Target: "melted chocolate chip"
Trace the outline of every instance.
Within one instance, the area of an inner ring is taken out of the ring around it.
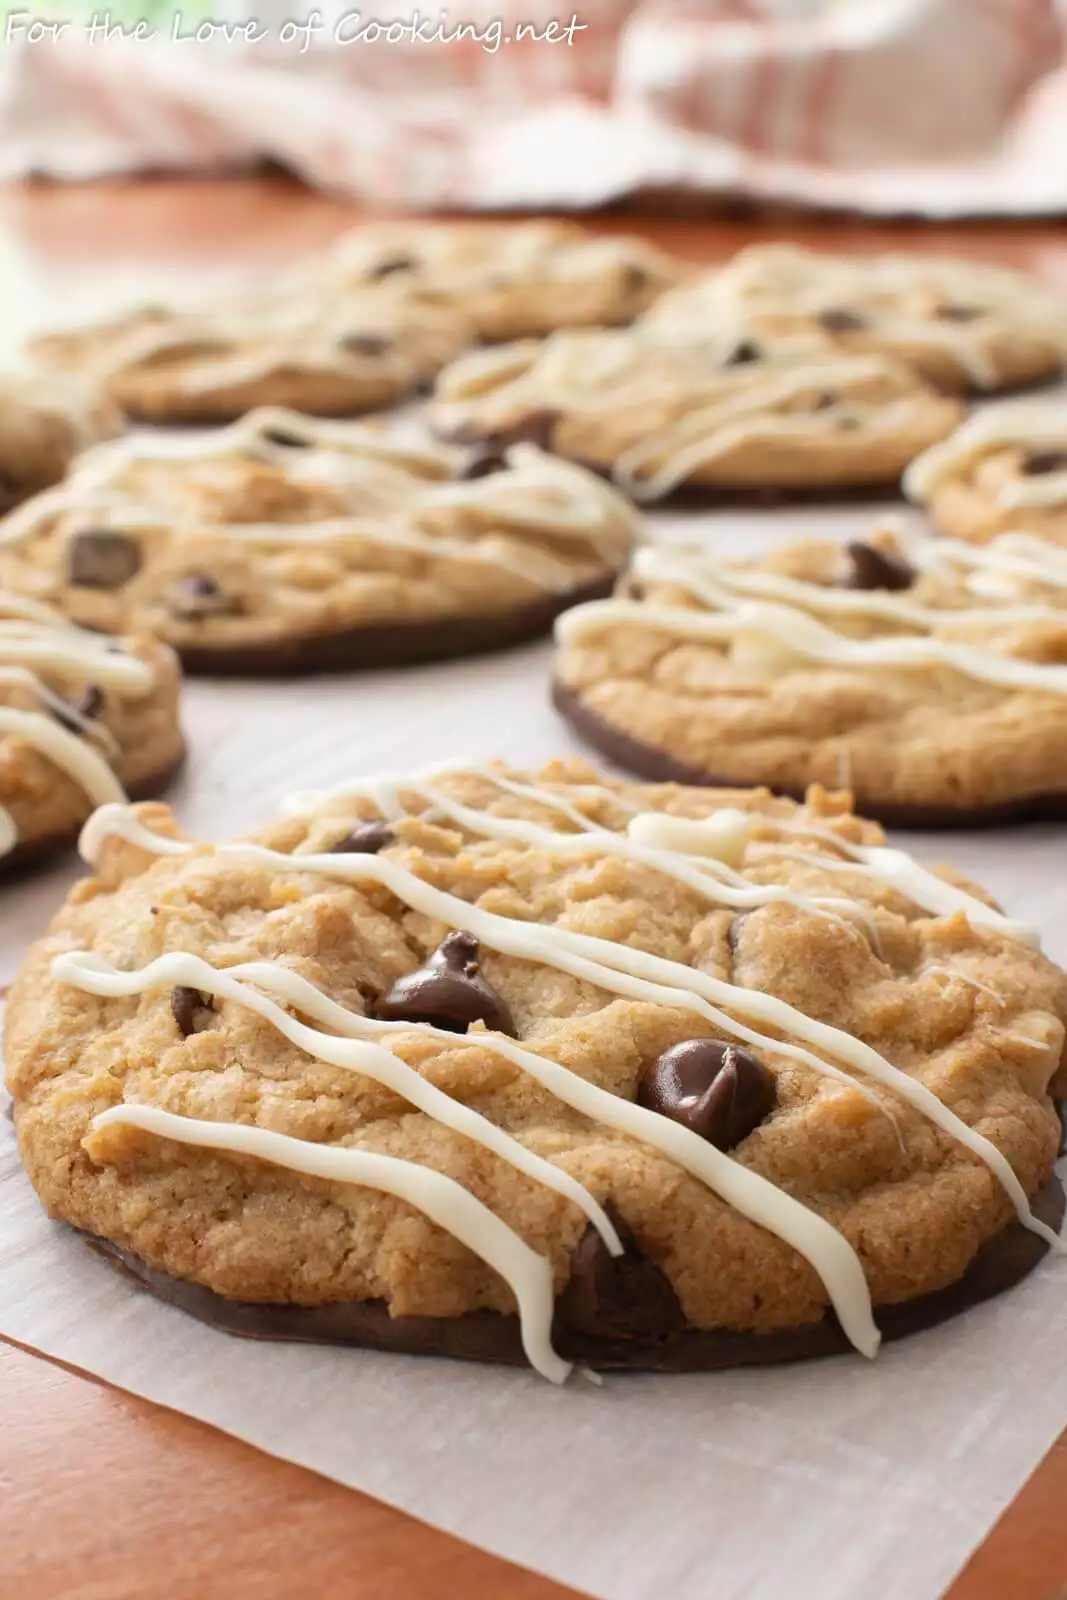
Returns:
[[[736,345],[724,359],[722,364],[727,367],[747,364],[759,361],[762,356],[762,350],[756,342],[750,339],[744,339]]]
[[[622,276],[624,291],[628,293],[635,293],[647,287],[651,276],[645,267],[632,263],[625,266]]]
[[[507,465],[504,453],[490,443],[474,447],[465,461],[455,474],[456,481],[472,481],[484,478],[499,470],[503,470]]]
[[[845,307],[829,307],[818,313],[817,320],[826,331],[833,333],[842,333],[859,330],[867,326],[867,319],[861,314]]]
[[[67,552],[68,581],[73,585],[109,590],[119,589],[139,572],[142,562],[141,551],[136,542],[124,534],[102,529],[91,529],[74,533],[69,542]]]
[[[384,259],[377,263],[368,271],[367,276],[370,280],[379,280],[392,275],[415,270],[419,263],[413,256],[406,254],[398,254]]]
[[[473,430],[462,429],[454,436],[458,442],[476,445],[483,451],[489,451],[502,461],[506,450],[512,445],[518,443],[529,443],[545,451],[551,451],[554,429],[561,415],[558,411],[544,409],[531,412],[517,419],[512,423],[487,433],[478,433]]]
[[[604,1207],[620,1236],[625,1253],[614,1258],[595,1229],[590,1225],[574,1253],[570,1278],[557,1302],[553,1330],[590,1336],[648,1341],[664,1340],[685,1327],[685,1317],[670,1282],[660,1268],[641,1254],[634,1236],[610,1202]]]
[[[900,591],[909,589],[915,581],[916,572],[908,563],[898,556],[861,541],[852,541],[847,546],[849,569],[842,587],[865,591],[879,590]]]
[[[205,573],[193,573],[176,580],[168,591],[168,605],[174,615],[187,618],[194,618],[212,615],[233,614],[238,608],[234,599],[225,593],[215,578]]]
[[[269,427],[262,430],[260,436],[265,442],[284,448],[308,448],[311,442],[306,438],[280,427]]]
[[[680,1123],[725,1152],[740,1143],[766,1118],[776,1105],[776,1080],[755,1056],[735,1045],[712,1039],[691,1039],[665,1050],[644,1074],[638,1090],[638,1103]]]
[[[383,335],[372,333],[354,332],[339,339],[338,343],[341,349],[350,354],[360,356],[373,356],[382,354],[390,348],[391,340]]]
[[[395,834],[390,825],[382,820],[373,820],[359,825],[329,847],[329,853],[376,854],[395,840]]]
[[[1050,449],[1030,452],[1024,458],[1021,464],[1023,472],[1028,475],[1042,475],[1067,471],[1067,451]]]
[[[479,942],[467,931],[453,931],[428,958],[425,966],[399,979],[375,1007],[375,1015],[379,1020],[428,1023],[451,1032],[465,1033],[471,1024],[480,1020],[490,1029],[513,1036],[516,1030],[509,1007],[502,997],[481,974],[479,963]]]
[[[172,989],[170,1000],[172,1014],[183,1037],[213,1028],[218,1024],[212,998],[193,988],[185,986],[177,986]]]
[[[58,703],[50,707],[53,715],[60,724],[77,734],[84,732],[82,719],[95,719],[104,706],[104,693],[98,685],[88,685],[81,696],[77,701]]]
[[[966,305],[945,303],[936,307],[935,314],[939,319],[959,323],[966,323],[979,319],[986,314],[984,308]]]

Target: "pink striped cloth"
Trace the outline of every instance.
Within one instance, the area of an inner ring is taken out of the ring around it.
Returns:
[[[391,208],[589,208],[638,190],[668,190],[848,208],[874,214],[1040,214],[1067,210],[1067,0],[490,0],[471,0],[446,23],[470,22],[483,37],[426,41],[441,12],[426,13],[422,39],[403,32],[404,11],[355,12],[328,0],[309,47],[286,33],[284,0],[267,0],[250,39],[174,40],[169,17],[152,38],[104,41],[72,23],[61,38],[30,41],[8,17],[8,46],[0,61],[0,177],[41,173],[71,179],[147,168],[220,169],[272,158],[311,183]],[[556,38],[516,37],[521,22],[542,33],[554,21]],[[582,6],[569,40],[570,4]]]

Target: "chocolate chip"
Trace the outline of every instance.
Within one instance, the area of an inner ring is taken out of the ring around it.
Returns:
[[[614,1258],[595,1229],[590,1225],[574,1252],[570,1278],[557,1302],[553,1330],[590,1336],[648,1341],[665,1339],[685,1328],[686,1320],[672,1286],[662,1270],[641,1253],[634,1236],[610,1202],[604,1207],[620,1236],[625,1253]]]
[[[170,999],[171,1011],[183,1037],[213,1028],[218,1024],[212,998],[193,988],[185,986],[177,986],[172,989]]]
[[[456,436],[459,441],[474,444],[485,450],[491,450],[502,460],[507,449],[515,443],[529,443],[544,451],[551,451],[555,426],[561,416],[558,411],[543,409],[529,413],[510,424],[487,433],[479,434],[463,431]]]
[[[647,269],[631,262],[624,267],[622,276],[624,292],[629,293],[635,293],[646,288],[650,280],[650,275]]]
[[[940,319],[960,323],[966,323],[979,319],[986,314],[985,308],[958,304],[941,304],[935,308],[935,315]]]
[[[762,356],[762,349],[752,339],[742,339],[724,359],[722,364],[727,367],[741,365],[759,361]]]
[[[83,719],[94,719],[104,707],[104,693],[98,685],[88,685],[81,696],[77,701],[57,703],[50,706],[53,715],[60,724],[76,734],[83,733]]]
[[[381,334],[356,332],[344,336],[338,340],[339,347],[347,353],[360,356],[371,356],[380,355],[390,348],[391,340]]]
[[[395,834],[390,825],[383,820],[374,820],[361,824],[345,835],[329,848],[328,853],[376,854],[395,840]]]
[[[739,1046],[714,1039],[691,1039],[665,1050],[644,1074],[638,1090],[638,1103],[680,1123],[725,1152],[740,1143],[766,1118],[776,1105],[776,1080],[757,1058]]]
[[[68,580],[72,585],[110,590],[119,589],[140,570],[142,559],[140,548],[135,541],[123,534],[101,529],[92,529],[74,533],[68,544],[67,557]]]
[[[849,570],[842,587],[865,591],[876,590],[900,591],[909,589],[915,581],[916,572],[908,563],[898,556],[861,541],[848,542]]]
[[[1021,464],[1023,472],[1028,475],[1040,475],[1067,471],[1067,451],[1050,449],[1048,450],[1030,452],[1024,458]]]
[[[817,319],[825,330],[832,333],[841,333],[863,329],[867,324],[867,319],[859,313],[847,308],[829,307],[819,312]]]
[[[399,979],[375,1007],[375,1016],[380,1020],[428,1023],[451,1032],[464,1033],[474,1021],[482,1020],[489,1029],[515,1036],[515,1026],[508,1004],[480,973],[478,940],[467,931],[453,931],[428,958],[425,966]]]
[[[180,578],[170,586],[167,597],[169,608],[176,616],[190,618],[235,613],[238,608],[233,598],[226,595],[216,579],[207,573],[193,573]]]
[[[506,458],[500,449],[490,444],[482,444],[474,447],[465,461],[455,474],[456,481],[472,481],[484,478],[495,472],[505,469],[507,465]]]
[[[839,396],[832,392],[823,392],[812,401],[810,408],[813,411],[819,411],[831,408],[838,403]]]
[[[266,442],[284,448],[308,448],[311,443],[308,439],[280,427],[271,427],[262,429],[260,437]]]
[[[382,259],[368,270],[367,277],[372,280],[379,280],[392,275],[415,270],[419,264],[413,256],[405,254],[399,254]]]

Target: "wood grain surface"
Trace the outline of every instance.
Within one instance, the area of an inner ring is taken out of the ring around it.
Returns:
[[[557,1600],[574,1592],[498,1560],[368,1498],[252,1449],[217,1432],[0,1341],[0,1600],[290,1600],[454,1600],[479,1593],[495,1600]],[[326,242],[358,217],[341,201],[314,196],[281,178],[251,177],[232,180],[160,180],[0,189],[0,282],[5,338],[12,343],[23,324],[69,319],[72,307],[101,302],[121,283],[144,295],[213,278],[221,265],[266,275],[274,265]],[[1067,291],[1067,230],[1056,224],[879,227],[778,218],[717,220],[613,213],[593,221],[600,231],[638,231],[694,259],[717,260],[755,238],[795,238],[826,247],[866,252],[895,247],[961,253],[1027,266]],[[1067,1434],[1056,1446],[949,1591],[950,1600],[1052,1600],[1067,1587]]]

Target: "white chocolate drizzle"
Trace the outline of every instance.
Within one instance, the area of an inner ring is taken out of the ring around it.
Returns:
[[[1036,604],[1010,606],[1004,602],[992,609],[989,600],[978,608],[935,608],[887,591],[854,589],[809,581],[753,566],[727,564],[704,548],[649,546],[636,550],[630,565],[634,578],[681,588],[712,610],[731,610],[747,598],[776,601],[830,617],[871,617],[928,632],[940,626],[996,621],[998,625],[1041,622],[1067,623],[1067,606]],[[897,540],[910,563],[929,573],[963,564],[956,551],[940,548],[951,541],[897,535]],[[987,561],[970,563],[974,568],[989,573],[1004,571],[1021,576],[1011,554],[991,547],[983,551]],[[1067,567],[1031,562],[1023,564],[1034,581],[1047,581],[1054,587],[1067,586]]]
[[[219,854],[248,855],[282,872],[319,874],[352,884],[382,886],[408,906],[446,925],[466,929],[491,950],[557,968],[610,993],[694,1012],[721,1034],[799,1062],[871,1097],[854,1075],[873,1080],[927,1117],[987,1166],[1004,1188],[1024,1224],[1057,1249],[1057,1236],[1033,1217],[1021,1185],[1001,1152],[948,1109],[928,1089],[859,1040],[762,992],[748,990],[642,950],[553,925],[533,924],[486,911],[424,881],[385,855],[286,853],[241,841],[219,847]],[[292,815],[316,811],[331,799],[370,799],[388,820],[443,818],[477,836],[524,843],[572,858],[610,854],[638,861],[724,904],[769,904],[777,886],[755,884],[737,870],[752,829],[812,840],[828,848],[806,853],[768,844],[785,858],[794,854],[821,870],[858,871],[879,879],[936,916],[963,912],[973,923],[1003,936],[1032,939],[1028,930],[889,848],[857,845],[826,826],[726,808],[698,821],[655,811],[632,814],[626,835],[618,835],[554,792],[489,769],[464,770],[575,825],[574,833],[465,806],[425,779],[393,777],[363,780],[327,795],[294,795],[284,808]],[[518,1155],[509,1136],[434,1088],[388,1050],[389,1035],[419,1033],[457,1049],[456,1035],[420,1024],[378,1022],[351,1012],[277,962],[253,962],[221,972],[200,958],[173,952],[134,972],[118,972],[88,952],[56,957],[55,977],[101,995],[133,995],[177,983],[249,1007],[316,1059],[370,1076],[580,1205],[611,1249],[618,1239],[591,1195],[525,1150]],[[813,1264],[851,1341],[870,1357],[879,1343],[860,1261],[844,1237],[812,1211],[680,1125],[598,1087],[551,1059],[505,1036],[478,1029],[466,1039],[509,1060],[572,1108],[658,1149],[742,1213],[788,1243]],[[456,1235],[509,1282],[518,1304],[524,1347],[537,1369],[559,1380],[566,1368],[551,1351],[551,1273],[546,1263],[496,1217],[491,1228],[479,1209],[463,1218],[463,1232],[423,1186],[417,1164],[394,1161],[388,1172],[365,1165],[362,1152],[314,1145],[252,1127],[207,1123],[133,1104],[114,1107],[94,1121],[94,1129],[118,1122],[197,1146],[249,1154],[298,1172],[398,1193]],[[132,808],[110,807],[86,826],[82,846],[90,858],[115,834],[161,856],[194,848],[144,828]],[[574,797],[613,804],[619,799],[609,788],[573,786]],[[543,1264],[547,1294],[531,1293],[528,1255]],[[311,1019],[319,1029],[293,1019],[282,1005]],[[796,899],[817,914],[824,902]]]
[[[442,1227],[495,1269],[508,1284],[517,1299],[523,1348],[532,1366],[551,1382],[563,1383],[573,1368],[552,1349],[550,1331],[554,1305],[551,1264],[524,1242],[521,1236],[453,1179],[412,1162],[374,1152],[310,1142],[247,1124],[199,1120],[141,1104],[115,1106],[94,1118],[93,1134],[116,1124],[139,1129],[165,1139],[226,1153],[248,1156],[316,1179],[369,1187],[401,1198]]]
[[[71,513],[91,513],[96,524],[116,529],[173,528],[178,535],[211,531],[233,542],[268,548],[363,543],[457,562],[485,564],[509,571],[540,589],[563,592],[575,585],[574,569],[553,552],[553,546],[587,545],[607,566],[618,567],[631,544],[644,536],[641,517],[622,495],[586,470],[521,442],[507,450],[506,467],[470,481],[453,481],[457,454],[390,439],[365,425],[325,421],[274,406],[252,411],[231,426],[208,434],[173,438],[129,435],[85,453],[62,485],[36,496],[0,522],[0,543],[15,544],[36,534],[55,518]],[[300,488],[335,491],[343,505],[335,512],[306,521],[232,522],[182,503],[183,474],[188,467],[207,485],[212,469],[251,450]],[[475,523],[469,537],[453,538],[433,532],[435,512],[467,513]],[[174,486],[141,484],[134,469],[145,465],[177,468]],[[304,441],[311,449],[287,446],[271,437],[280,433]]]
[[[993,407],[974,413],[948,439],[927,449],[910,464],[903,476],[903,489],[910,499],[923,505],[950,479],[968,473],[985,455],[1018,446],[1029,451],[1047,449],[1067,451],[1067,406],[1062,401],[1019,402]],[[1005,510],[1067,506],[1067,470],[1052,472],[1008,477],[994,489],[988,491],[996,505]]]
[[[64,685],[97,685],[134,700],[150,692],[155,678],[149,664],[117,648],[114,641],[83,631],[39,603],[0,591],[0,686],[29,692],[44,709],[34,710],[0,704],[0,733],[34,748],[81,788],[93,806],[123,801],[126,796],[110,762],[120,753],[107,729],[81,713],[38,675],[43,672]],[[18,831],[11,811],[0,805],[0,856],[10,853],[18,844]],[[58,712],[79,731],[73,732],[55,719]]]
[[[735,343],[748,333],[759,337],[764,316],[771,340],[803,337],[806,320],[809,337],[818,337],[822,312],[846,310],[861,315],[864,325],[851,331],[851,337],[908,354],[938,349],[951,356],[970,381],[980,388],[994,388],[1001,379],[993,347],[1000,333],[1033,339],[1067,360],[1067,312],[1062,301],[1036,281],[1010,269],[967,260],[896,254],[878,255],[872,258],[832,256],[785,244],[772,244],[742,249],[729,264],[663,296],[643,319],[650,327],[690,328]],[[961,322],[936,314],[941,305],[979,313]]]
[[[745,664],[747,651],[753,664],[770,664],[784,671],[803,662],[861,670],[882,668],[945,668],[999,688],[1067,694],[1067,665],[1040,663],[941,638],[892,635],[861,639],[842,636],[797,609],[783,605],[742,601],[728,612],[707,612],[684,607],[613,599],[576,606],[558,617],[554,633],[560,646],[580,645],[606,628],[630,625],[670,634],[677,638],[726,644],[735,660]]]
[[[540,345],[526,343],[460,358],[438,383],[439,417],[444,425],[476,419],[491,430],[494,419],[548,408],[579,419],[608,411],[664,413],[671,419],[650,428],[612,461],[612,477],[635,501],[653,500],[669,492],[702,468],[743,446],[766,439],[820,439],[841,427],[841,438],[856,444],[913,427],[930,402],[930,393],[904,368],[878,355],[848,355],[817,349],[781,350],[774,358],[741,366],[724,366],[722,343],[700,333],[689,339],[675,330],[648,329],[616,333],[556,334]],[[876,400],[863,400],[857,391],[870,384],[883,385],[888,392]]]

